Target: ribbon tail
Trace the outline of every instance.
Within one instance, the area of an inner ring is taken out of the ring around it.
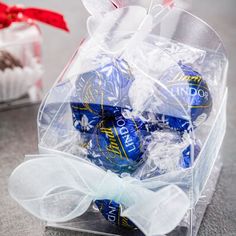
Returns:
[[[63,15],[60,14],[49,10],[34,8],[28,8],[23,10],[23,14],[29,18],[45,23],[55,27],[66,31],[69,32],[69,29]]]
[[[12,198],[18,202],[22,207],[35,216],[40,219],[52,222],[62,222],[70,220],[81,215],[86,211],[87,211],[93,199],[90,191],[76,170],[81,168],[86,170],[86,165],[82,163],[80,164],[76,161],[68,158],[52,157],[46,157],[44,158],[37,158],[26,161],[17,167],[13,172],[9,179],[9,192]]]
[[[121,215],[128,218],[146,235],[150,236],[165,235],[169,233],[176,228],[184,217],[188,210],[190,206],[190,201],[187,196],[180,188],[175,185],[170,185],[163,188],[157,192],[153,196],[153,194],[146,198],[145,202],[140,203],[138,202],[124,210]]]

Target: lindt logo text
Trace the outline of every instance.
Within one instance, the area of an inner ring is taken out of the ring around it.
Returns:
[[[109,204],[108,220],[109,221],[115,223],[116,221],[116,208],[114,206],[110,206]]]
[[[172,94],[174,94],[178,96],[189,96],[193,97],[200,96],[198,97],[203,98],[208,101],[209,97],[209,93],[203,89],[198,87],[199,86],[193,87],[186,86],[184,87],[179,87],[177,86],[175,87],[170,88],[170,92],[171,90]]]
[[[114,127],[103,127],[99,130],[103,133],[108,137],[109,141],[109,145],[106,149],[111,152],[115,154],[120,156],[122,159],[123,155],[128,159],[128,155],[127,154],[132,152],[136,150],[136,147],[131,136],[129,129],[126,126],[127,122],[121,115],[115,118],[115,125],[112,126]]]
[[[126,121],[122,118],[124,117],[120,117],[116,118],[116,121],[117,127],[121,128],[118,130],[119,134],[122,138],[122,140],[125,140],[125,146],[127,151],[130,152],[134,151],[136,148],[132,139],[130,135],[129,131],[127,127],[125,127],[126,123]]]

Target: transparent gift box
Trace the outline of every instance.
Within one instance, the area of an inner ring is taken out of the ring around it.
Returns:
[[[226,112],[227,92],[226,81],[228,62],[223,45],[216,32],[203,21],[183,9],[168,5],[161,5],[156,3],[146,8],[141,5],[127,5],[116,9],[100,8],[100,12],[89,17],[87,24],[89,35],[76,52],[68,65],[47,95],[40,106],[38,117],[39,151],[40,155],[30,156],[13,172],[9,182],[9,190],[12,197],[30,213],[47,222],[47,226],[103,235],[196,235],[206,208],[210,201],[221,169],[220,149],[226,128]]]
[[[8,103],[13,102],[20,98],[25,101],[27,100],[33,102],[40,101],[42,97],[42,79],[43,71],[41,63],[41,50],[42,38],[41,33],[39,29],[35,24],[19,23],[13,23],[10,27],[0,30],[0,42],[1,60],[0,93],[0,102],[3,103],[3,102]],[[9,60],[8,65],[3,63]]]

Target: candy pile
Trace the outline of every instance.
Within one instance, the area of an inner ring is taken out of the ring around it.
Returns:
[[[157,108],[158,112],[143,109],[138,114],[133,111],[132,103],[129,94],[135,80],[130,66],[125,60],[118,58],[110,58],[110,62],[103,66],[94,70],[79,75],[75,83],[75,90],[71,99],[71,107],[74,127],[80,132],[83,139],[83,145],[87,150],[89,159],[98,166],[118,174],[127,173],[135,177],[142,179],[149,178],[164,174],[169,172],[191,167],[193,161],[191,157],[191,144],[186,136],[190,133],[206,120],[210,113],[212,108],[212,98],[207,84],[199,73],[194,70],[191,66],[185,65],[180,62],[175,66],[168,68],[158,80],[165,85],[169,92],[166,92],[163,88],[162,95],[164,95],[163,103]],[[120,216],[120,204],[108,199],[95,201],[96,205],[107,220],[119,226],[134,228],[134,224],[127,219]],[[182,109],[187,113],[180,117],[171,115],[167,112],[172,109]],[[194,160],[196,159],[201,149],[198,141],[192,140],[194,148]],[[172,101],[174,96],[183,107],[178,108]],[[152,101],[152,95],[144,99]],[[135,97],[139,97],[139,91],[136,91]],[[182,70],[180,75],[178,70]],[[144,104],[149,101],[144,101]]]

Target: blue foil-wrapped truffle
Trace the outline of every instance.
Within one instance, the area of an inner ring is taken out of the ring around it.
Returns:
[[[127,218],[120,215],[120,205],[117,203],[113,201],[105,199],[106,200],[96,200],[95,203],[99,210],[102,214],[106,220],[107,220],[113,224],[118,226],[130,229],[133,229],[137,227]]]
[[[189,120],[190,118],[194,128],[196,127],[206,120],[210,113],[212,109],[212,97],[208,86],[206,81],[202,78],[201,74],[194,70],[192,67],[179,63],[178,67],[174,67],[170,69],[162,76],[161,80],[167,87],[170,90],[171,94],[177,98],[186,110],[187,114],[184,114],[183,110],[177,103],[173,104],[171,103],[173,99],[169,99],[170,103],[168,103],[168,97],[170,97],[170,94],[166,94],[167,99],[164,105],[158,110],[163,110],[163,112],[156,115],[157,120],[168,125],[172,129],[182,132],[191,129]],[[177,114],[176,116],[170,115],[167,112],[174,108]],[[179,67],[182,69],[183,74],[179,75]],[[180,115],[182,112],[182,116],[178,116],[178,112]]]
[[[92,133],[99,122],[104,118],[108,116],[112,116],[114,111],[118,109],[130,109],[129,99],[127,95],[132,82],[134,79],[130,71],[129,65],[123,60],[119,59],[109,59],[109,63],[95,70],[90,71],[79,75],[75,83],[75,90],[73,95],[71,98],[71,107],[73,115],[73,121],[75,128],[82,132]]]
[[[147,143],[149,133],[146,129],[145,124],[139,119],[127,119],[121,114],[117,111],[114,116],[103,120],[99,125],[96,130],[90,142],[88,147],[89,151],[89,157],[96,165],[101,166],[116,173],[120,174],[124,172],[131,173],[135,170],[145,161],[144,154]]]

